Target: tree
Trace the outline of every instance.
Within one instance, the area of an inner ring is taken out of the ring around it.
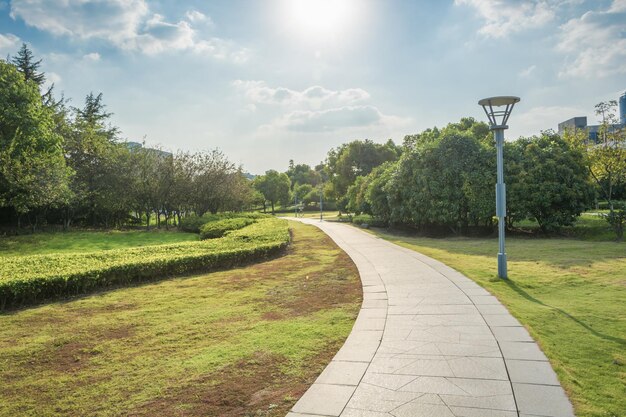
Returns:
[[[572,225],[576,219],[588,206],[593,194],[582,152],[570,146],[564,139],[552,132],[544,132],[540,137],[522,138],[506,146],[514,151],[506,153],[518,156],[511,162],[515,170],[511,172],[507,180],[509,186],[507,199],[516,220],[527,218],[535,219],[544,232],[556,231],[563,226]]]
[[[626,128],[619,126],[615,111],[617,105],[616,101],[600,102],[596,107],[596,114],[602,117],[602,122],[599,132],[597,143],[590,142],[586,131],[576,130],[565,131],[564,138],[572,147],[581,151],[584,156],[584,162],[591,178],[595,184],[600,194],[608,202],[609,212],[605,217],[615,232],[618,240],[622,240],[626,214],[622,203],[616,202],[617,191],[626,184]]]
[[[369,140],[356,140],[343,145],[336,149],[331,149],[328,154],[326,165],[332,186],[333,196],[338,199],[344,199],[344,204],[348,202],[345,198],[348,187],[354,183],[357,177],[367,175],[376,167],[387,161],[393,161],[397,160],[402,151],[394,144],[392,140],[388,140],[385,144],[379,144]]]
[[[34,56],[32,52],[24,42],[16,56],[12,58],[11,62],[23,76],[26,81],[33,81],[39,88],[45,81],[45,74],[38,71],[42,60],[35,60]]]
[[[262,193],[266,200],[270,202],[272,215],[275,213],[275,204],[281,201],[285,202],[290,200],[290,187],[291,183],[287,174],[278,172],[274,170],[267,170],[265,175],[255,178],[254,185],[257,190]]]
[[[321,177],[320,173],[312,169],[309,165],[305,164],[294,164],[294,160],[289,160],[289,168],[286,173],[290,179],[292,188],[297,184],[308,184],[314,187],[321,183]]]
[[[18,227],[22,216],[47,207],[63,204],[70,196],[68,184],[72,171],[68,169],[65,163],[61,146],[62,139],[54,130],[52,112],[42,104],[37,86],[34,82],[26,81],[13,65],[0,61],[0,206],[11,207],[18,216]],[[31,224],[36,228],[37,216]]]

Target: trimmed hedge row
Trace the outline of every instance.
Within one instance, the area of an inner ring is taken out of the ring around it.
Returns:
[[[87,293],[105,287],[150,281],[173,275],[183,275],[195,272],[224,268],[269,257],[280,252],[288,245],[290,238],[287,221],[273,218],[264,218],[244,228],[230,232],[226,237],[204,241],[150,246],[138,248],[114,250],[83,254],[38,255],[5,258],[0,266],[0,310],[37,303],[46,300],[71,295]]]
[[[228,219],[223,219],[206,223],[200,227],[200,240],[219,238],[224,236],[228,231],[237,230],[247,226],[255,222],[255,220],[250,218],[232,218]]]
[[[253,219],[255,220],[263,218],[269,218],[273,216],[261,213],[246,213],[230,212],[228,213],[224,213],[214,214],[208,213],[202,216],[198,216],[194,214],[184,217],[181,221],[181,229],[187,232],[200,233],[200,230],[203,225],[212,222],[219,221],[224,219],[241,218]]]

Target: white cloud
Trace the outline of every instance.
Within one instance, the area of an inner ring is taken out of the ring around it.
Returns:
[[[192,23],[198,23],[202,22],[206,24],[211,25],[213,24],[212,19],[201,12],[200,12],[196,10],[188,10],[185,15],[188,21]]]
[[[523,78],[528,78],[536,69],[536,65],[532,65],[519,72],[519,76]]]
[[[542,0],[521,1],[517,0],[455,0],[455,5],[466,5],[474,8],[485,22],[478,32],[487,37],[498,38],[502,38],[507,36],[512,33],[519,32],[532,28],[540,27],[553,20],[555,16],[554,1]]]
[[[16,53],[19,45],[21,41],[19,37],[10,33],[5,34],[0,34],[0,50],[1,58],[4,58],[8,54],[12,54]]]
[[[607,11],[593,12],[589,11],[578,18],[571,19],[560,27],[560,37],[556,49],[570,57],[559,75],[567,77],[597,78],[617,74],[626,73],[626,1],[615,1]]]
[[[380,123],[383,117],[380,111],[375,106],[346,106],[342,107],[319,111],[295,111],[287,114],[274,123],[275,126],[284,128],[288,130],[300,132],[322,132],[333,131],[344,128],[369,126],[375,124]]]
[[[101,57],[99,53],[95,52],[90,53],[86,54],[83,57],[84,60],[92,62],[96,62],[100,61]]]
[[[626,0],[614,0],[609,10],[607,10],[611,13],[617,13],[626,11]]]
[[[371,97],[365,90],[358,88],[353,88],[342,90],[330,90],[320,86],[312,86],[300,91],[290,89],[283,87],[269,87],[265,81],[251,81],[237,80],[232,83],[236,88],[244,94],[247,99],[254,103],[269,104],[279,104],[293,106],[303,106],[309,109],[319,109],[323,107],[338,106],[359,103],[367,100]]]
[[[239,47],[232,42],[216,38],[201,39],[191,25],[200,22],[207,23],[211,20],[199,11],[187,11],[186,18],[177,22],[168,22],[163,15],[151,13],[148,4],[145,0],[109,0],[105,1],[65,0],[60,1],[38,0],[13,0],[11,7],[11,17],[15,19],[20,18],[28,25],[58,36],[66,36],[83,40],[94,39],[104,39],[119,48],[131,51],[139,51],[146,54],[154,54],[170,51],[188,50],[211,56],[218,59],[229,59],[235,62],[244,62],[249,54],[248,50]]]
[[[257,110],[258,105],[268,105],[272,109],[286,112],[274,118],[272,122],[259,127],[259,131],[265,134],[288,131],[292,132],[309,133],[332,132],[349,129],[377,127],[387,131],[409,124],[409,119],[383,114],[376,106],[363,104],[371,98],[368,92],[359,88],[352,88],[341,90],[333,90],[320,86],[312,86],[300,91],[284,87],[271,87],[264,81],[242,80],[235,80],[232,85],[242,93],[249,103],[246,109]],[[249,108],[250,103],[255,107]]]

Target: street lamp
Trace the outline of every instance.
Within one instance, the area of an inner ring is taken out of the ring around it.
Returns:
[[[506,205],[506,192],[504,180],[503,165],[503,154],[504,130],[508,129],[507,122],[515,103],[520,101],[520,97],[508,96],[499,96],[482,99],[478,103],[484,110],[489,120],[490,128],[494,133],[497,153],[497,173],[496,196],[496,214],[498,218],[499,246],[499,252],[497,257],[498,263],[498,276],[503,279],[507,279],[507,259],[505,249],[505,227]]]
[[[324,221],[323,220],[323,184],[320,184],[320,222]]]

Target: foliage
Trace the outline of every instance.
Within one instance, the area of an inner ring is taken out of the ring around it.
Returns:
[[[193,214],[183,218],[181,222],[181,230],[188,232],[199,233],[202,226],[210,222],[216,222],[225,219],[242,218],[255,220],[265,218],[269,218],[271,216],[260,213],[252,212],[248,213],[232,212],[225,212],[216,214],[207,213],[202,216],[200,216]]]
[[[289,242],[287,223],[283,220],[272,218],[266,218],[241,229],[233,231],[223,238],[197,242],[192,242],[81,254],[64,254],[24,256],[5,258],[0,266],[0,308],[13,307],[30,304],[57,297],[85,293],[103,287],[147,281],[166,276],[186,274],[197,271],[203,271],[235,265],[273,255],[283,249]]]
[[[388,167],[378,175],[384,174],[389,180],[386,184],[378,183],[378,192],[386,192],[388,204],[381,204],[384,200],[378,195],[379,202],[372,214],[388,217],[392,223],[411,225],[424,230],[446,229],[455,233],[463,233],[471,227],[491,226],[493,211],[493,185],[495,181],[495,169],[493,169],[492,149],[483,142],[483,138],[474,136],[478,132],[484,130],[473,126],[476,122],[472,124],[451,124],[441,130],[427,131],[425,135],[405,140],[407,147],[395,168]]]
[[[344,144],[337,148],[329,150],[326,162],[326,168],[331,186],[331,196],[339,200],[343,200],[347,203],[345,196],[348,190],[349,186],[353,184],[357,177],[367,175],[376,167],[387,161],[393,161],[397,160],[401,153],[401,149],[395,145],[391,139],[384,144],[379,144],[367,139],[365,140],[357,140]]]
[[[259,176],[254,179],[254,187],[264,196],[265,200],[270,202],[272,215],[275,211],[275,205],[280,202],[287,206],[290,200],[290,191],[291,183],[289,177],[284,173],[280,173],[274,170],[267,170],[265,175]]]
[[[34,231],[41,223],[63,224],[65,230],[72,225],[116,227],[144,222],[148,229],[155,218],[157,227],[180,224],[182,218],[192,212],[202,215],[207,212],[238,211],[249,208],[258,199],[251,183],[239,168],[217,149],[204,152],[172,154],[157,147],[150,148],[135,142],[121,142],[119,130],[110,123],[112,113],[106,109],[102,93],[89,92],[82,107],[67,107],[65,99],[55,100],[52,87],[41,96],[40,88],[45,76],[39,70],[40,62],[24,44],[11,64],[0,60],[0,224],[17,224],[19,230],[23,219],[28,220]]]
[[[624,236],[624,229],[626,225],[626,203],[620,202],[622,203],[616,203],[614,207],[606,214],[601,214],[609,224],[615,233],[617,241],[622,241]]]
[[[26,81],[14,66],[0,60],[0,206],[8,206],[14,209],[19,219],[24,215],[45,207],[56,207],[67,201],[71,195],[68,185],[72,172],[66,166],[61,145],[63,140],[54,130],[52,112],[42,104],[37,85],[34,81]]]
[[[289,160],[289,167],[286,173],[290,180],[292,189],[297,185],[310,185],[311,187],[315,187],[322,182],[322,179],[320,173],[312,169],[309,165],[305,164],[295,164],[293,160]]]
[[[354,213],[367,213],[384,222],[413,227],[424,232],[442,234],[448,233],[465,234],[471,231],[489,232],[492,228],[495,211],[495,194],[494,185],[496,181],[495,151],[487,125],[468,118],[439,129],[429,129],[420,134],[406,137],[404,141],[405,149],[398,162],[388,162],[374,169],[369,175],[357,178],[347,192],[347,208]],[[585,170],[583,153],[553,133],[547,132],[540,136],[519,140],[505,145],[505,181],[507,185],[507,216],[510,224],[530,218],[537,220],[543,231],[553,231],[571,224],[589,204],[592,193]]]
[[[373,227],[385,227],[388,225],[386,221],[368,214],[361,214],[352,216],[351,221],[354,224],[362,226]]]
[[[38,85],[36,86],[41,86],[45,81],[45,74],[38,72],[42,60],[35,60],[34,56],[32,52],[24,42],[16,56],[11,59],[11,62],[23,76],[25,81],[32,81]]]
[[[621,214],[615,212],[614,202],[620,197],[618,193],[626,187],[626,128],[618,124],[618,120],[615,114],[617,103],[614,101],[602,102],[596,105],[596,114],[602,117],[602,123],[599,130],[597,143],[589,141],[585,131],[577,130],[570,130],[565,133],[565,139],[574,147],[578,148],[585,156],[585,162],[590,176],[594,182],[599,193],[608,203],[609,214],[605,218],[615,233],[619,241],[623,235],[623,226],[620,219]]]
[[[509,166],[507,182],[507,203],[511,222],[529,218],[535,219],[544,232],[555,231],[564,226],[570,226],[589,205],[593,194],[584,162],[583,154],[579,150],[570,147],[568,143],[559,136],[551,132],[544,132],[540,137],[522,138],[508,144],[506,165]]]
[[[234,230],[238,230],[255,222],[255,219],[245,218],[229,218],[206,223],[200,227],[200,237],[202,240],[219,238],[223,236],[228,232]]]

